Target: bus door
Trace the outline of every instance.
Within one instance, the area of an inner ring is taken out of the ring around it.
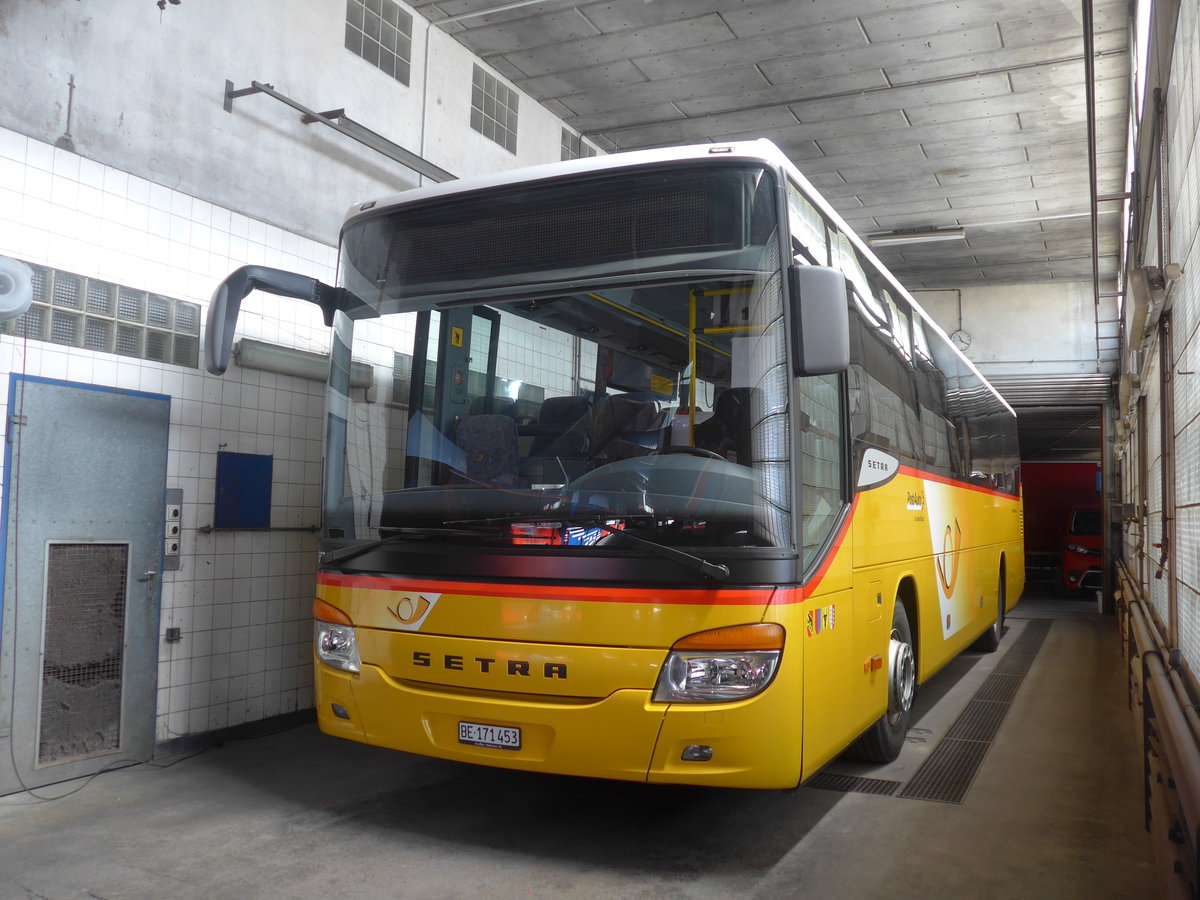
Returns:
[[[496,311],[477,305],[418,315],[414,345],[414,360],[410,393],[406,483],[409,487],[429,482],[420,472],[422,460],[435,460],[437,464],[465,472],[468,462],[457,447],[458,432],[463,422],[473,416],[505,413],[503,399],[495,396],[500,317]]]

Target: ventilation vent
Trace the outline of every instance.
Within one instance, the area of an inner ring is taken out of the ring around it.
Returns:
[[[44,766],[119,750],[126,593],[129,544],[75,543],[49,544],[45,610],[44,658],[41,689],[38,764]]]

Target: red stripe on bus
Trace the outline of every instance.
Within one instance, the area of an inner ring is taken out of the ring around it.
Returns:
[[[638,604],[761,606],[767,603],[776,589],[772,587],[756,589],[719,589],[660,591],[649,589],[620,589],[604,586],[595,587],[526,585],[404,579],[400,577],[353,575],[320,572],[317,576],[318,584],[357,589],[510,597],[544,600],[564,600],[576,602],[598,602]]]
[[[810,596],[815,593],[838,555],[847,536],[856,513],[859,500],[859,496],[856,492],[839,530],[819,566],[810,579],[799,587],[796,598],[786,597],[777,598],[776,603],[793,603],[802,602]]]
[[[924,471],[913,467],[901,465],[898,469],[898,473],[925,480],[933,481],[941,484],[999,497],[1005,499],[1014,500],[1021,499],[1018,495],[962,480]]]

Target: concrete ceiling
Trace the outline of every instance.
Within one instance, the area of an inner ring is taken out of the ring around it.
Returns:
[[[512,3],[501,0],[409,0],[425,16],[606,151],[766,136],[779,144],[860,234],[963,226],[967,240],[880,248],[879,255],[911,290],[1092,278],[1091,233],[1082,11],[1081,0],[549,0]],[[1124,0],[1094,0],[1098,193],[1113,196],[1123,190],[1127,109],[1127,7]],[[1101,202],[1100,278],[1116,277],[1120,234],[1119,202]]]

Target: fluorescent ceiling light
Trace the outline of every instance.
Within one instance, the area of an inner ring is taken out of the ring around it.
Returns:
[[[916,231],[883,233],[867,236],[868,244],[872,246],[884,246],[904,244],[956,240],[965,240],[965,233],[962,228],[954,229],[937,229]]]
[[[322,354],[271,344],[249,339],[241,339],[234,348],[234,356],[239,366],[317,381],[325,381],[329,378],[330,358],[328,354]],[[352,360],[350,381],[351,387],[370,387],[373,382],[373,367],[368,364]]]

